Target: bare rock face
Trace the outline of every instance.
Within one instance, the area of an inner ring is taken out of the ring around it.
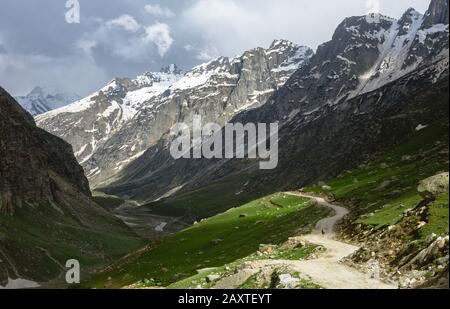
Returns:
[[[417,190],[422,197],[427,200],[434,200],[440,195],[449,192],[449,174],[448,172],[442,173],[428,178],[422,181],[419,185]]]
[[[89,185],[82,169],[74,158],[71,146],[62,140],[51,135],[36,127],[33,118],[18,105],[4,90],[0,88],[0,199],[0,212],[12,214],[15,206],[20,206],[29,201],[33,203],[39,201],[52,201],[55,185],[50,176],[50,169],[68,181],[83,194],[90,196]]]
[[[428,10],[426,14],[425,15],[425,19],[423,25],[424,29],[432,27],[433,25],[440,24],[449,24],[449,0],[432,0]]]

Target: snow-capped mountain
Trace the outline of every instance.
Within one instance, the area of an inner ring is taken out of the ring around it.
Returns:
[[[44,86],[42,87],[38,86],[33,89],[28,95],[24,96],[19,96],[15,98],[25,110],[26,109],[32,116],[36,116],[47,112],[56,109],[60,108],[76,101],[81,98],[77,94],[67,93],[58,90],[52,87],[48,86]]]
[[[253,186],[259,194],[262,188],[282,191],[291,183],[293,189],[330,174],[342,172],[377,151],[379,147],[388,147],[413,132],[419,123],[426,123],[441,114],[445,115],[445,88],[448,78],[449,43],[448,38],[448,14],[432,14],[439,11],[435,7],[448,7],[448,0],[433,0],[427,13],[423,16],[411,8],[398,20],[384,16],[377,16],[375,23],[367,16],[347,18],[338,26],[331,40],[321,45],[313,56],[289,78],[287,82],[270,96],[266,97],[267,101],[259,108],[241,111],[233,120],[242,123],[254,122],[270,123],[279,121],[280,162],[276,170],[265,173],[258,171],[257,162],[233,160],[171,160],[167,144],[164,140],[149,149],[121,172],[119,180],[105,189],[109,193],[121,195],[134,199],[147,202],[171,195],[182,194],[204,188],[213,183],[228,188],[238,179],[242,186],[234,192],[241,192],[244,185],[249,192]],[[381,128],[389,128],[387,133]],[[281,187],[274,189],[276,183]]]
[[[237,116],[243,124],[248,121],[269,123],[279,121],[281,130],[285,127],[290,129],[284,134],[300,134],[299,129],[311,121],[328,117],[328,113],[339,113],[348,106],[350,101],[382,88],[424,68],[433,66],[428,72],[437,82],[448,74],[448,14],[440,14],[437,7],[448,6],[448,0],[433,0],[428,11],[423,15],[412,9],[408,9],[399,20],[380,15],[373,19],[366,16],[346,18],[337,28],[331,40],[319,46],[314,56],[310,50],[285,41],[275,41],[267,50],[260,48],[246,52],[241,56],[232,59],[223,57],[199,66],[180,76],[169,85],[154,96],[146,97],[142,104],[124,103],[129,107],[136,106],[135,111],[123,121],[114,116],[109,119],[114,123],[101,126],[102,111],[94,108],[82,114],[68,115],[63,109],[38,118],[39,125],[69,141],[73,146],[93,185],[114,181],[114,186],[111,192],[141,200],[151,200],[186,184],[204,171],[215,171],[213,175],[227,175],[227,170],[208,161],[201,168],[193,162],[173,162],[167,150],[170,141],[167,137],[168,130],[176,122],[192,123],[193,115],[201,115],[205,122],[213,121],[222,125]],[[96,94],[94,99],[96,108],[104,103],[103,110],[115,104],[110,97],[104,99]],[[71,107],[75,109],[86,104],[79,103]],[[124,101],[116,100],[117,106],[122,106]],[[292,156],[286,161],[296,161]],[[129,96],[127,91],[120,96]],[[334,130],[330,127],[330,135]]]
[[[276,40],[268,49],[256,48],[234,58],[220,57],[209,62],[198,66],[185,73],[181,72],[176,66],[172,65],[156,73],[146,73],[134,79],[122,78],[115,79],[101,90],[75,103],[37,117],[38,125],[72,144],[77,157],[84,167],[92,185],[95,186],[118,173],[127,165],[160,140],[163,135],[167,133],[175,122],[192,123],[193,116],[199,114],[207,121],[214,121],[223,124],[240,112],[261,106],[278,89],[283,86],[293,73],[308,62],[313,53],[311,49],[283,40]]]
[[[312,114],[324,105],[333,106],[352,98],[374,90],[396,80],[421,67],[443,59],[448,61],[449,53],[449,45],[448,40],[449,34],[448,15],[433,17],[434,6],[449,2],[445,0],[433,0],[427,13],[423,15],[412,9],[408,9],[399,20],[381,15],[376,18],[377,22],[373,22],[366,16],[346,18],[337,28],[331,40],[319,46],[315,55],[309,62],[292,76],[290,85],[278,92],[278,96],[285,96],[285,100],[279,102],[273,107],[273,111],[279,119],[288,119],[287,115],[293,116],[298,113],[305,115]]]

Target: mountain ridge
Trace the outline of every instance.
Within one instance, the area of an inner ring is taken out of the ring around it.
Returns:
[[[245,52],[240,56],[234,58],[220,57],[177,76],[159,73],[155,75],[164,77],[160,87],[157,82],[150,87],[135,86],[142,77],[132,80],[117,79],[97,93],[69,106],[37,117],[37,124],[46,130],[67,140],[73,145],[78,159],[83,165],[93,187],[118,173],[125,166],[161,139],[175,122],[183,121],[190,122],[194,114],[202,114],[206,121],[215,121],[223,124],[234,115],[244,110],[260,106],[277,89],[286,82],[292,73],[305,63],[313,53],[310,48],[299,46],[285,40],[275,40],[268,49],[258,48]]]
[[[364,16],[347,18],[338,27],[331,41],[320,46],[315,54],[306,64],[290,77],[289,81],[268,99],[267,103],[258,108],[238,114],[232,121],[241,123],[256,122],[280,122],[281,133],[288,137],[296,133],[301,135],[299,128],[311,121],[332,113],[347,113],[345,117],[352,117],[348,110],[349,101],[356,102],[360,99],[373,96],[378,97],[374,104],[386,99],[383,89],[390,89],[394,86],[403,87],[407,81],[413,81],[421,76],[425,83],[433,84],[446,79],[448,75],[448,25],[441,31],[428,33],[424,38],[419,32],[422,24],[423,16],[413,10],[408,10],[399,21],[382,16],[380,24],[370,24]],[[186,192],[188,186],[193,192],[209,181],[213,183],[230,172],[254,169],[252,162],[248,166],[238,163],[234,164],[225,160],[208,161],[202,163],[171,160],[167,150],[171,139],[163,139],[122,171],[117,181],[105,186],[102,190],[135,198],[143,202],[149,202],[162,196],[167,197],[165,193],[176,194],[177,191]],[[304,185],[306,181],[314,181],[320,173],[292,184],[292,186]],[[296,151],[293,149],[280,149],[280,155],[285,157]],[[423,85],[411,83],[411,91],[422,89]],[[375,107],[366,106],[362,116],[372,111]],[[406,61],[411,57],[419,59],[412,64]],[[309,173],[319,166],[311,166],[305,170]],[[277,170],[292,171],[287,165]],[[394,107],[385,105],[386,110],[395,111]],[[189,184],[200,178],[198,185]],[[423,46],[426,53],[422,53],[418,46]],[[285,162],[296,161],[293,156]],[[361,31],[355,32],[353,27],[357,27]],[[391,91],[392,95],[397,96],[396,91]],[[405,96],[402,100],[413,98]],[[353,144],[350,138],[348,146]],[[281,136],[280,145],[284,144]],[[409,30],[401,32],[404,27]],[[327,125],[332,133],[333,128]],[[397,103],[403,107],[405,103]],[[406,62],[406,68],[401,70]],[[360,129],[370,135],[365,129]],[[380,124],[373,124],[378,128]],[[341,126],[335,122],[336,127]],[[314,141],[309,142],[315,145]]]

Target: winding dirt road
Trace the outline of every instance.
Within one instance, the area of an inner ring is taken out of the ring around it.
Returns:
[[[234,278],[225,278],[218,283],[216,287],[223,288],[234,288],[245,282],[252,274],[269,267],[287,267],[292,270],[307,276],[314,282],[325,288],[332,289],[398,289],[396,285],[384,282],[380,280],[369,277],[371,276],[339,262],[344,258],[350,255],[360,248],[335,240],[336,225],[341,220],[350,212],[346,209],[329,203],[322,198],[306,195],[299,192],[286,192],[286,194],[312,199],[319,205],[333,209],[335,214],[318,222],[313,232],[308,235],[297,237],[298,241],[306,241],[313,244],[322,246],[327,250],[316,259],[295,261],[289,260],[261,260],[253,262],[242,270],[242,275],[236,274]]]

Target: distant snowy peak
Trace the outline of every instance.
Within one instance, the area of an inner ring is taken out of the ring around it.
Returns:
[[[29,112],[32,116],[36,116],[47,112],[67,105],[80,99],[81,98],[77,94],[67,93],[60,91],[54,87],[46,86],[38,86],[33,89],[28,95],[16,97],[16,100],[20,103],[23,108]]]
[[[152,98],[161,94],[182,77],[182,71],[175,65],[171,65],[158,72],[146,72],[133,79],[129,78],[115,78],[100,90],[86,97],[71,104],[44,114],[37,118],[39,122],[56,116],[60,114],[71,113],[79,113],[94,107],[95,104],[101,105],[105,105],[109,111],[114,108],[121,110],[122,120],[127,120],[135,115],[138,110],[144,103]]]

